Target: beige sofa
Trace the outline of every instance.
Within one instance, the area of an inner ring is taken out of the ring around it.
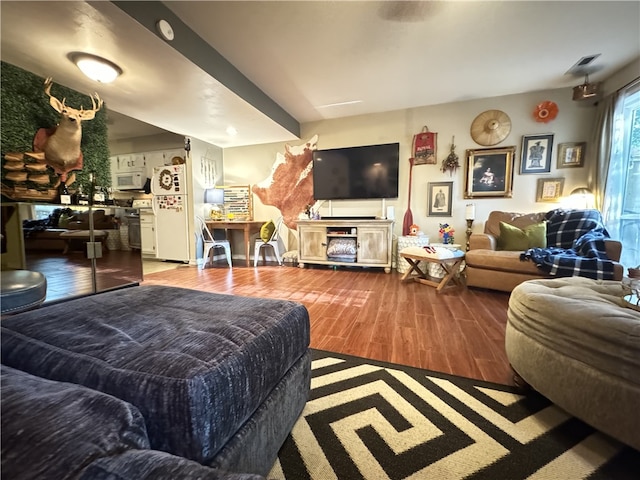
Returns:
[[[521,229],[544,220],[546,212],[532,213],[528,214],[510,212],[492,211],[485,224],[484,233],[472,233],[469,240],[469,250],[466,254],[466,277],[468,286],[478,287],[509,292],[522,282],[529,280],[548,278],[553,278],[540,269],[531,261],[520,261],[520,255],[524,251],[507,251],[498,249],[498,241],[500,234],[500,222],[504,222]],[[622,246],[620,242],[615,240],[605,240],[607,257],[617,263],[620,258]],[[615,280],[621,280],[623,275],[623,266],[618,263],[615,267]]]

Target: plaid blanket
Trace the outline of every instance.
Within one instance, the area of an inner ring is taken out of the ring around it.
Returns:
[[[526,251],[520,256],[521,261],[530,260],[550,275],[559,277],[578,276],[603,280],[612,280],[614,276],[614,262],[608,259],[605,248],[605,240],[609,235],[602,221],[600,213],[596,210],[557,210],[549,211],[545,217],[548,222],[547,227],[547,248],[533,248]]]

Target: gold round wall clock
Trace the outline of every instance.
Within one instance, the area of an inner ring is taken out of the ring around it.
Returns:
[[[504,140],[510,132],[511,128],[511,121],[509,117],[505,112],[498,110],[488,110],[478,115],[473,121],[470,128],[471,136],[476,143],[485,146],[492,146],[497,144]]]

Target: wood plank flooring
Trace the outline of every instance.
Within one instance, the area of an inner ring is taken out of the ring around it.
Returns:
[[[59,251],[40,251],[26,252],[26,269],[43,273],[47,280],[47,291],[46,302],[57,301],[67,299],[81,295],[87,295],[93,292],[93,281],[91,263],[83,251],[73,250],[64,255]],[[102,258],[97,259],[95,284],[98,290],[107,290],[128,284],[141,282],[143,275],[140,251],[117,251],[105,251]]]
[[[233,269],[216,266],[200,270],[192,266],[180,266],[175,269],[145,275],[144,285],[171,285],[211,292],[266,298],[277,298],[298,301],[306,306],[310,314],[312,348],[320,349],[417,367],[513,386],[512,374],[504,349],[504,334],[509,293],[477,289],[446,289],[437,295],[435,288],[414,282],[400,282],[401,275],[394,271],[385,275],[381,269],[340,268],[336,270],[322,266],[301,269],[291,266],[260,266],[254,269],[234,265]]]

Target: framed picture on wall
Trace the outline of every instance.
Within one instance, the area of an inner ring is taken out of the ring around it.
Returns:
[[[512,194],[513,168],[515,151],[515,146],[496,148],[472,149],[466,150],[466,156],[465,171],[466,185],[464,198],[499,197],[510,198]]]
[[[564,184],[564,178],[542,178],[537,180],[537,189],[536,202],[558,202],[562,195]]]
[[[452,198],[453,182],[430,182],[428,185],[428,216],[452,216]]]
[[[520,174],[549,173],[551,165],[553,141],[554,134],[541,134],[539,135],[527,135],[523,136],[521,157]]]
[[[586,144],[586,142],[582,142],[578,143],[565,143],[559,144],[557,163],[557,168],[578,167],[584,166],[584,159]]]

